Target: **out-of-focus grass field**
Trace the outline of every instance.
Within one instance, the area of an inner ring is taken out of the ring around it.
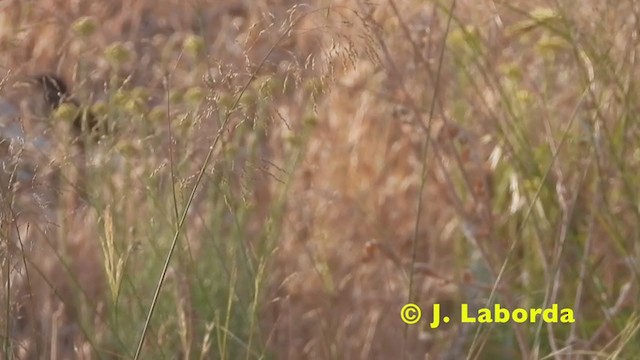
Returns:
[[[526,359],[636,358],[640,351],[639,281],[640,263],[640,102],[638,65],[640,7],[637,1],[469,1],[289,1],[11,0],[0,3],[0,97],[19,106],[26,120],[34,96],[13,85],[24,76],[53,71],[69,81],[77,98],[113,129],[100,143],[87,145],[84,161],[68,143],[63,113],[29,121],[56,145],[51,152],[4,151],[3,165],[35,160],[35,180],[21,183],[2,168],[0,239],[0,358],[33,359]],[[428,309],[436,302],[452,317],[463,303],[475,309],[497,303],[508,308],[544,308],[554,304],[574,310],[575,323],[449,324],[430,330]],[[400,320],[400,308],[409,301],[423,307],[426,319],[409,327]]]

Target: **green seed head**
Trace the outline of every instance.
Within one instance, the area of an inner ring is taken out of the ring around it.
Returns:
[[[184,95],[185,100],[190,104],[196,106],[198,105],[205,99],[206,95],[202,88],[198,87],[192,87],[187,90]]]
[[[204,40],[202,37],[192,34],[190,34],[184,39],[183,46],[187,53],[194,57],[198,57],[205,53],[205,47]]]
[[[158,123],[165,120],[167,111],[166,106],[155,106],[150,112],[148,116],[149,121],[156,123]]]
[[[218,104],[222,109],[229,110],[234,105],[235,101],[235,97],[231,94],[227,93],[224,93],[219,96],[218,103]]]
[[[104,116],[108,113],[108,108],[107,104],[103,101],[96,101],[91,107],[91,111],[94,115],[99,116]]]
[[[72,28],[76,33],[82,37],[89,37],[94,34],[97,29],[97,25],[95,21],[90,17],[81,17],[72,24]]]
[[[184,99],[184,93],[180,91],[172,91],[170,94],[169,98],[169,102],[174,105],[177,105],[182,103]]]
[[[113,64],[122,64],[126,62],[131,59],[132,55],[131,51],[121,42],[114,42],[106,48],[105,53],[106,58]]]
[[[78,107],[73,104],[69,103],[63,103],[55,110],[53,114],[54,118],[65,121],[71,122],[75,119],[79,112]]]

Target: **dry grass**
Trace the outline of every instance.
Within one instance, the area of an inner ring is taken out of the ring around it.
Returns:
[[[30,139],[41,136],[55,144],[45,152],[27,144],[2,146],[0,334],[5,358],[222,358],[345,359],[434,358],[634,358],[639,350],[638,290],[640,215],[637,185],[640,165],[636,57],[640,10],[635,2],[624,0],[614,7],[597,2],[541,1],[370,2],[351,0],[302,4],[295,1],[260,0],[247,5],[235,1],[9,1],[0,9],[0,95],[20,109],[20,121]],[[33,96],[13,85],[25,75],[53,70],[72,82],[74,93],[112,128],[112,134],[80,153],[69,141],[63,112],[44,117],[32,114]],[[433,330],[424,322],[408,327],[399,320],[400,307],[413,301],[427,310],[435,302],[452,312],[463,302],[475,309],[496,302],[508,307],[544,307],[555,303],[575,310],[574,324],[452,324]],[[27,181],[17,176],[25,167],[35,176]]]

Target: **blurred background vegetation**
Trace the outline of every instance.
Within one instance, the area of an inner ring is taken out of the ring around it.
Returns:
[[[24,142],[2,142],[0,222],[0,336],[3,358],[32,359],[273,359],[442,359],[635,358],[640,352],[638,286],[640,250],[640,147],[638,47],[640,4],[626,0],[611,5],[601,1],[365,1],[222,0],[6,1],[0,4],[0,105],[19,110],[9,119],[25,130]],[[429,330],[426,321],[408,327],[400,321],[400,307],[412,301],[426,309],[438,302],[452,316],[463,302],[474,309],[497,303],[509,308],[565,307],[574,309],[575,324],[452,324]],[[80,150],[70,142],[64,110],[38,117],[32,110],[40,96],[16,86],[25,76],[52,72],[67,80],[75,97],[111,128],[109,134]],[[30,145],[43,137],[53,145],[45,150]]]

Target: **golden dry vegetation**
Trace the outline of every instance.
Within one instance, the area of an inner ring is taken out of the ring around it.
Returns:
[[[10,0],[0,3],[0,105],[19,110],[10,120],[24,129],[24,142],[2,141],[0,259],[0,336],[3,358],[30,359],[273,359],[443,359],[634,358],[640,350],[638,287],[640,248],[639,143],[637,58],[640,7],[634,0],[620,0],[615,6],[599,1],[367,1],[207,0],[115,1]],[[34,111],[42,96],[19,85],[26,77],[53,72],[68,80],[76,97],[111,129],[97,144],[73,145],[68,132],[69,108],[43,115]],[[575,323],[459,324],[460,303],[476,309],[496,303],[509,308],[544,308],[554,304],[574,310]],[[407,327],[399,317],[405,303],[416,303],[426,310],[437,302],[455,321],[431,330],[427,320]],[[33,145],[46,138],[47,148]]]

